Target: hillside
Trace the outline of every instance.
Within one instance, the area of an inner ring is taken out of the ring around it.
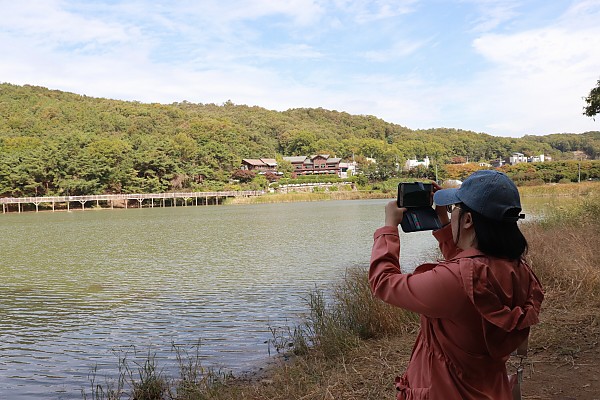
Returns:
[[[440,166],[456,157],[477,161],[506,157],[515,151],[531,155],[545,153],[555,160],[572,159],[574,150],[592,159],[600,157],[600,132],[507,138],[454,129],[414,130],[373,117],[320,109],[293,109],[280,112],[228,102],[222,105],[182,102],[168,105],[131,102],[89,97],[40,87],[0,84],[0,196],[14,196],[115,193],[128,192],[158,192],[181,189],[223,188],[229,181],[232,172],[239,168],[242,158],[277,157],[285,155],[305,155],[322,153],[363,162],[366,156],[377,159],[379,168],[384,170],[409,158],[429,156]]]

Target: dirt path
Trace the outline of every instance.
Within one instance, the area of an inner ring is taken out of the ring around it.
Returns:
[[[528,357],[523,384],[523,399],[574,400],[600,400],[600,350],[597,345],[593,348],[579,352],[576,354],[554,355],[542,353],[532,355]]]

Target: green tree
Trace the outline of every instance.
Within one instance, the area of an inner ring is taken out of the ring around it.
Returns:
[[[291,162],[283,159],[283,157],[279,156],[276,158],[277,164],[277,168],[278,172],[281,172],[285,178],[289,178],[294,171],[295,169]]]
[[[289,135],[287,142],[284,147],[287,154],[290,155],[309,155],[313,154],[316,150],[315,144],[317,139],[315,134],[311,132],[307,131],[297,131],[299,132],[294,132]]]
[[[591,89],[589,95],[585,99],[587,105],[584,109],[584,115],[594,118],[598,114],[600,113],[600,79],[599,79],[595,88]]]
[[[473,161],[506,158],[514,151],[535,155],[544,153],[556,161],[573,160],[575,152],[584,152],[591,160],[600,157],[600,132],[505,138],[465,130],[446,128],[414,130],[373,117],[321,109],[296,109],[280,112],[228,102],[224,105],[183,103],[166,105],[93,98],[39,87],[0,84],[0,196],[22,196],[165,191],[177,189],[214,190],[225,188],[243,158],[276,158],[286,177],[293,175],[293,168],[281,160],[282,155],[308,155],[323,153],[359,163],[359,167],[373,182],[397,176],[396,164],[403,165],[405,159],[429,157],[439,168],[455,156]],[[573,168],[558,167],[515,170],[525,182],[575,179]],[[590,105],[598,104],[597,95],[600,90],[595,87],[588,98]],[[586,170],[581,176],[591,178],[598,175]],[[368,161],[366,157],[377,159],[376,165]],[[447,174],[460,174],[449,167]],[[598,109],[590,108],[590,112],[598,113]]]

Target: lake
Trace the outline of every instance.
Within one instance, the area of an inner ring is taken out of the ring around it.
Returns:
[[[0,214],[1,277],[0,288],[0,398],[5,399],[82,399],[81,389],[89,390],[89,374],[96,365],[98,383],[116,374],[119,355],[146,357],[149,352],[174,365],[173,343],[190,349],[199,342],[203,366],[239,373],[261,366],[269,357],[270,327],[290,326],[307,310],[306,299],[314,288],[327,288],[342,279],[347,267],[368,267],[373,231],[382,224],[385,200],[358,200],[254,205],[213,206]],[[402,264],[409,270],[434,253],[435,241],[429,232],[403,234]]]

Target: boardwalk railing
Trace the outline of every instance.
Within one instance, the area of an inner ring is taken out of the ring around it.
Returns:
[[[121,194],[90,195],[82,196],[54,196],[32,197],[20,197],[20,198],[8,197],[0,198],[4,214],[8,211],[8,206],[12,204],[17,204],[20,213],[22,204],[34,204],[37,212],[39,209],[39,205],[43,203],[50,203],[53,211],[56,203],[65,203],[69,211],[71,202],[79,202],[82,209],[85,209],[85,204],[90,201],[95,201],[98,206],[100,201],[108,203],[112,209],[117,201],[127,208],[129,200],[137,200],[141,209],[144,200],[151,199],[151,207],[154,207],[154,200],[159,198],[161,206],[166,206],[166,200],[171,200],[170,204],[176,207],[178,198],[182,200],[185,207],[189,200],[194,200],[196,206],[199,198],[205,204],[209,204],[209,199],[213,199],[217,205],[220,198],[237,197],[246,197],[263,195],[265,191],[222,191],[220,192],[181,192],[159,193]]]

